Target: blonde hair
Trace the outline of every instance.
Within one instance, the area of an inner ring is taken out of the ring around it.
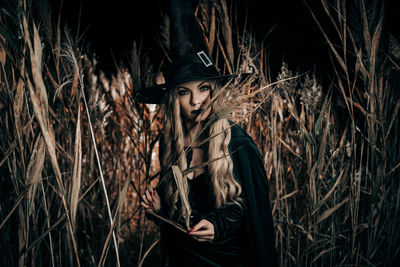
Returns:
[[[186,198],[185,200],[180,199],[178,189],[170,170],[172,165],[178,165],[182,171],[186,170],[188,166],[184,144],[184,127],[181,119],[180,106],[176,90],[170,90],[165,108],[164,117],[164,132],[162,140],[163,144],[162,153],[160,155],[161,171],[163,175],[167,175],[164,181],[165,183],[164,189],[165,199],[169,209],[169,216],[183,219],[187,221],[191,213],[191,209],[185,209],[181,203],[188,202],[188,195],[189,191],[187,178],[185,174],[179,184],[182,184],[182,196]],[[214,207],[218,208],[228,203],[239,203],[241,191],[241,185],[233,178],[233,165],[228,148],[231,138],[230,124],[226,118],[218,119],[209,126],[209,130],[208,153],[206,158],[209,162],[208,167],[209,174],[211,179],[216,202]],[[217,83],[212,83],[212,93],[217,92],[220,87]],[[213,108],[210,117],[215,117],[216,115]]]

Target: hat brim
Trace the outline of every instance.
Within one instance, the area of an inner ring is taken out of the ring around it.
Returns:
[[[206,80],[219,80],[223,84],[225,84],[239,76],[242,81],[249,77],[253,73],[242,73],[240,74],[234,74],[214,76],[192,76],[189,78],[181,80],[178,82],[174,82],[173,84],[169,83],[165,83],[144,88],[138,90],[135,95],[135,99],[137,102],[149,104],[159,104],[163,103],[163,99],[168,91],[172,88],[180,84],[193,81]]]

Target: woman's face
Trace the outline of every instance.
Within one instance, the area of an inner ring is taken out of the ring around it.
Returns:
[[[211,107],[205,109],[209,102],[211,97],[211,85],[210,81],[194,81],[183,83],[177,86],[176,90],[177,90],[181,113],[184,119],[194,122],[199,122],[205,120],[209,116],[211,111]]]

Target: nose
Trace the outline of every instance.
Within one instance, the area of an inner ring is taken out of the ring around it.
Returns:
[[[192,92],[191,97],[191,105],[194,106],[200,106],[204,100],[202,96],[198,93],[196,92]]]

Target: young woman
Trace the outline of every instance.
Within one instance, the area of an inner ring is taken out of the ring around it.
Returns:
[[[166,175],[157,190],[149,188],[143,196],[142,206],[184,224],[188,215],[190,224],[187,235],[167,225],[161,225],[161,236],[166,256],[171,266],[275,266],[276,262],[273,241],[272,219],[269,204],[267,180],[265,175],[261,158],[256,146],[252,140],[240,127],[225,119],[220,119],[212,123],[208,129],[204,127],[215,117],[212,106],[209,106],[212,95],[218,89],[216,82],[205,80],[181,83],[169,92],[160,157],[162,176]],[[186,199],[181,199],[175,180],[169,170],[172,165],[177,165],[182,170],[193,168],[181,181],[183,194]],[[182,204],[187,201],[191,210],[189,215]],[[208,137],[209,141],[203,143]]]
[[[220,117],[218,113],[221,103],[213,99],[221,88],[221,76],[205,52],[206,48],[190,7],[190,0],[171,0],[171,46],[172,62],[167,68],[165,84],[139,91],[136,97],[138,101],[149,103],[165,103],[164,127],[160,145],[161,178],[157,188],[148,188],[142,198],[141,205],[145,208],[188,227],[186,231],[180,231],[166,223],[153,218],[160,226],[161,244],[164,266],[278,266],[274,245],[274,236],[267,181],[261,156],[253,140],[237,125],[227,119]],[[173,175],[172,167],[178,168],[184,175]]]

